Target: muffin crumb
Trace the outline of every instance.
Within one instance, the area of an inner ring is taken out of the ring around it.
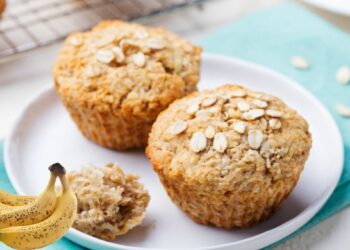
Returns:
[[[134,175],[126,175],[118,165],[110,163],[101,168],[91,166],[78,171],[73,171],[67,174],[67,179],[70,186],[76,194],[78,201],[78,215],[72,227],[88,234],[104,240],[114,240],[117,236],[122,235],[141,223],[145,216],[145,211],[150,199],[149,195],[142,185],[138,181],[138,177]]]

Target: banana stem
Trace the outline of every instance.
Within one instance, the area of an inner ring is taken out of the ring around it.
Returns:
[[[55,163],[49,166],[49,170],[57,176],[65,175],[66,172],[64,167],[59,163]]]
[[[65,168],[59,163],[55,163],[50,166],[49,165],[49,169],[53,175],[58,176],[61,182],[62,188],[62,192],[66,192],[69,188],[69,186],[68,184],[65,176],[66,172]]]
[[[46,188],[46,190],[54,188],[54,187],[56,180],[57,176],[53,173],[51,172],[50,178],[48,184]]]
[[[62,188],[62,192],[66,192],[69,188],[69,186],[66,179],[65,175],[60,175],[59,178],[61,182]]]

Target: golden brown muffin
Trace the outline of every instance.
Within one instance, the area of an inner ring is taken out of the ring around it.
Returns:
[[[283,103],[280,99],[267,94],[253,91],[237,85],[227,85],[216,89],[193,94],[174,102],[165,110],[158,117],[152,128],[147,149],[147,155],[172,201],[196,222],[203,224],[212,224],[218,227],[230,228],[235,227],[248,227],[270,216],[286,198],[296,184],[302,171],[311,146],[311,138],[306,121],[296,112]]]
[[[71,116],[81,131],[86,137],[103,146],[115,149],[123,149],[140,148],[146,146],[148,136],[151,126],[159,113],[175,100],[195,90],[199,77],[201,48],[193,45],[180,37],[161,28],[150,28],[120,21],[104,21],[88,32],[71,34],[66,40],[63,48],[58,57],[54,70],[55,87]]]
[[[143,185],[138,182],[138,177],[134,175],[126,175],[117,164],[108,164],[102,168],[91,167],[85,168],[80,171],[74,171],[67,174],[67,179],[70,186],[76,194],[78,201],[78,212],[77,217],[73,225],[74,228],[91,235],[106,240],[113,240],[118,236],[123,235],[136,226],[140,224],[145,216],[145,211],[150,198]]]
[[[6,5],[6,0],[0,0],[0,19],[1,17]]]

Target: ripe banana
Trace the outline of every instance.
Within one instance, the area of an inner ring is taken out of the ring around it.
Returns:
[[[1,203],[0,204],[0,211],[5,209],[9,209],[8,208],[12,207],[12,206]]]
[[[66,181],[64,167],[59,176],[63,188],[62,193],[58,199],[57,206],[52,215],[45,220],[36,224],[24,226],[10,227],[11,228],[0,229],[0,241],[13,248],[18,249],[29,249],[40,248],[59,240],[71,226],[75,219],[77,211],[77,199],[73,191],[69,187]]]
[[[12,206],[17,206],[26,205],[34,201],[38,197],[30,196],[26,196],[10,194],[0,189],[0,207],[1,205],[2,204]]]
[[[0,210],[0,229],[13,226],[28,225],[36,223],[44,220],[51,215],[55,208],[56,204],[57,198],[55,190],[55,183],[57,175],[51,172],[51,176],[48,184],[46,188],[37,199],[33,202],[29,204],[21,206],[11,206],[7,208],[6,207]]]

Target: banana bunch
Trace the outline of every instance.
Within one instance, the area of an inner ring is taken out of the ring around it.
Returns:
[[[0,190],[0,241],[12,248],[19,249],[29,249],[40,248],[59,240],[72,225],[75,219],[77,211],[77,200],[75,194],[69,187],[65,177],[65,170],[58,162],[49,167],[51,174],[49,182],[46,188],[38,197],[28,196],[22,196],[9,194]],[[62,192],[57,196],[55,189],[55,183],[57,178],[59,178],[62,186]]]

